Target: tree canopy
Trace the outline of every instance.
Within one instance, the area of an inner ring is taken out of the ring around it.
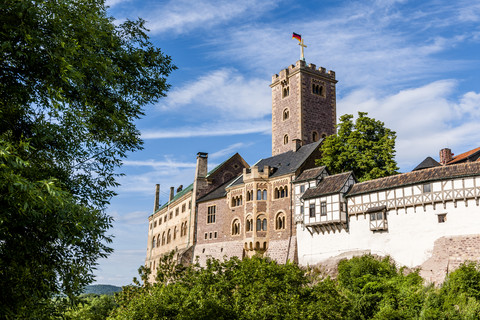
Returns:
[[[353,115],[347,114],[340,117],[340,122],[337,126],[337,134],[331,135],[325,138],[320,148],[322,154],[321,159],[317,159],[317,165],[321,165],[326,166],[331,174],[353,171],[357,179],[361,181],[384,177],[398,173],[398,169],[395,159],[395,145],[396,133],[385,127],[383,122],[374,119],[367,116],[367,113],[359,112],[356,121],[353,123]]]
[[[0,6],[0,208],[0,313],[11,316],[41,307],[48,297],[58,293],[73,295],[92,280],[92,269],[97,258],[103,257],[111,251],[106,244],[112,240],[106,233],[111,224],[111,218],[105,213],[105,209],[114,193],[116,170],[127,153],[141,149],[142,143],[135,121],[144,115],[144,107],[164,96],[169,87],[165,79],[175,68],[170,57],[164,54],[149,41],[144,20],[126,21],[118,25],[107,15],[104,0],[4,0]]]

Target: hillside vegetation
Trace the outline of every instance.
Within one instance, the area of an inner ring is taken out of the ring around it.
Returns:
[[[448,275],[442,286],[426,285],[417,272],[409,272],[397,267],[388,257],[380,259],[369,255],[340,261],[338,268],[338,276],[334,279],[324,276],[318,268],[302,268],[292,263],[281,265],[268,259],[257,257],[241,260],[234,258],[226,261],[210,260],[204,268],[197,266],[185,267],[172,263],[172,255],[163,258],[157,271],[155,284],[142,284],[134,278],[134,285],[126,286],[113,297],[103,296],[84,301],[78,308],[69,312],[66,319],[257,319],[480,319],[480,267],[474,263],[465,264]],[[151,270],[141,267],[140,272],[143,281],[149,276]],[[102,314],[94,314],[95,309]]]

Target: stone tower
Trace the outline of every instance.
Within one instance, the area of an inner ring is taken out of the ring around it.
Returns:
[[[296,150],[299,146],[317,141],[321,138],[336,132],[336,110],[335,71],[327,71],[323,68],[316,69],[315,64],[307,64],[302,59],[272,77],[272,118],[272,156],[291,150]]]

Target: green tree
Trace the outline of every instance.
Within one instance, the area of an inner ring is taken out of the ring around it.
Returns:
[[[395,159],[395,140],[396,136],[395,132],[385,127],[383,122],[367,117],[367,113],[360,112],[354,124],[352,115],[347,114],[340,117],[340,122],[337,127],[339,133],[326,137],[320,148],[322,155],[321,159],[317,159],[317,165],[326,166],[331,174],[335,174],[344,172],[353,171],[359,181],[364,181],[396,174],[398,169]]]
[[[103,0],[3,0],[0,7],[0,208],[0,313],[12,317],[21,313],[32,316],[34,310],[41,310],[52,295],[62,293],[73,296],[93,279],[92,272],[97,258],[104,257],[111,251],[106,245],[112,240],[106,233],[111,224],[111,218],[106,215],[105,209],[114,193],[116,170],[127,153],[141,148],[142,142],[134,122],[144,114],[144,107],[163,96],[168,88],[166,78],[174,68],[169,57],[165,55],[149,41],[143,20],[125,22],[117,26],[107,14]]]

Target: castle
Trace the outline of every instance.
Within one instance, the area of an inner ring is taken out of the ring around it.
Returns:
[[[367,253],[390,256],[401,265],[421,268],[422,276],[431,281],[441,281],[447,272],[467,260],[480,260],[480,205],[480,148],[453,158],[450,149],[442,149],[440,163],[429,157],[411,172],[358,184],[352,172],[332,175],[323,167],[315,167],[315,159],[320,158],[319,147],[324,137],[336,132],[336,112],[335,73],[300,60],[272,77],[272,157],[261,159],[251,166],[237,153],[210,171],[207,169],[208,153],[198,152],[194,182],[185,188],[171,188],[169,201],[160,207],[157,187],[153,214],[149,218],[146,265],[155,273],[159,259],[165,253],[175,250],[177,261],[186,264],[196,261],[204,265],[208,257],[218,258],[243,257],[261,254],[282,263],[296,261],[303,265],[311,265]]]

